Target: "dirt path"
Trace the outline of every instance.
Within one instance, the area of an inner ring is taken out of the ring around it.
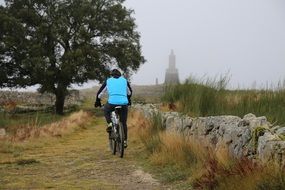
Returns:
[[[0,164],[0,189],[91,189],[111,189],[138,190],[167,189],[158,182],[152,178],[150,174],[146,173],[136,165],[134,158],[139,150],[135,140],[130,139],[130,145],[126,151],[125,158],[122,159],[117,156],[111,155],[107,143],[107,137],[103,120],[102,117],[88,127],[65,137],[44,141],[39,144],[35,143],[26,147],[19,155],[15,154],[10,158],[10,162]],[[15,162],[21,160],[25,162]]]

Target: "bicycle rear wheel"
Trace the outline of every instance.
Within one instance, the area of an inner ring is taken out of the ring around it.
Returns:
[[[120,122],[118,127],[119,129],[119,136],[117,144],[119,155],[122,159],[124,155],[124,144],[125,136],[123,126],[121,122]]]

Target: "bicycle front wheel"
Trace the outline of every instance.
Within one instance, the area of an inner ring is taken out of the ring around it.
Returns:
[[[124,144],[125,136],[123,126],[121,122],[119,124],[119,136],[117,144],[119,155],[122,159],[124,155]]]

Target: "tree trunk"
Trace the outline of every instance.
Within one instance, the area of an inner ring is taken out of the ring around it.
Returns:
[[[64,104],[66,95],[65,91],[67,90],[63,89],[57,89],[56,96],[55,109],[56,107],[56,114],[63,115],[64,108]]]

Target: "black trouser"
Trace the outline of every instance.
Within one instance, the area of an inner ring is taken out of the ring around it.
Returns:
[[[128,109],[128,105],[117,105],[106,103],[104,107],[104,112],[106,120],[108,124],[112,122],[111,119],[111,112],[114,111],[114,110],[116,106],[120,106],[122,107],[121,109],[120,116],[120,120],[122,123],[124,129],[125,139],[126,141],[127,139],[127,123]]]

